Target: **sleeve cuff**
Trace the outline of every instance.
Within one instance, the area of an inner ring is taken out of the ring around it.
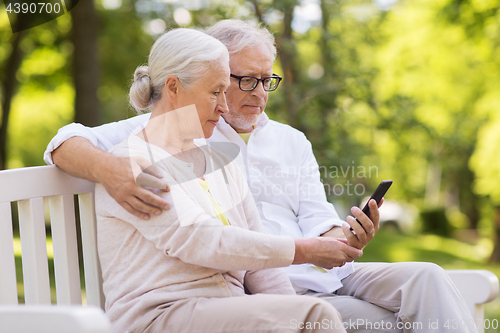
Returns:
[[[266,268],[280,267],[284,267],[288,266],[292,264],[295,256],[295,242],[292,237],[284,236],[277,236],[267,235],[269,238],[269,244],[273,244],[271,248],[274,250],[270,253],[270,261]]]
[[[339,219],[329,219],[316,226],[308,232],[309,233],[304,234],[304,238],[318,237],[322,234],[328,231],[335,226],[337,226],[341,227],[344,222],[345,221],[343,221]]]

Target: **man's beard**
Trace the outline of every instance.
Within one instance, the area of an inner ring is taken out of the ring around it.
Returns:
[[[260,114],[253,114],[247,115],[229,111],[229,113],[221,115],[228,124],[236,130],[247,130],[251,128],[257,124]]]

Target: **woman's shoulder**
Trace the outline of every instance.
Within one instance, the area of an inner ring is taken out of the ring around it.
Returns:
[[[118,144],[112,147],[108,152],[113,155],[116,156],[121,157],[128,156],[130,155],[129,146],[129,142],[133,136],[130,136]]]
[[[232,143],[225,143],[221,142],[216,145],[210,144],[210,146],[201,146],[198,148],[202,149],[205,154],[207,162],[207,168],[206,173],[212,173],[219,170],[223,171],[222,175],[226,178],[230,174],[230,178],[240,182],[245,179],[244,173],[241,166],[242,158],[239,146]]]
[[[145,157],[150,157],[149,151],[153,148],[149,147],[148,149],[148,143],[144,141],[135,135],[131,135],[120,143],[112,147],[108,152],[115,156],[120,157],[139,157],[137,156]],[[156,156],[157,151],[155,147],[154,151]]]
[[[240,153],[240,147],[236,144],[229,142],[216,142],[209,145],[198,146],[204,152],[206,156],[220,167],[229,165],[239,157]]]

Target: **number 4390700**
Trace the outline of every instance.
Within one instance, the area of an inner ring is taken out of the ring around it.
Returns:
[[[13,13],[17,14],[22,13],[33,13],[31,14],[40,13],[38,14],[45,13],[49,14],[52,13],[59,13],[61,10],[61,5],[58,3],[53,4],[51,3],[9,3],[6,9],[7,13]]]

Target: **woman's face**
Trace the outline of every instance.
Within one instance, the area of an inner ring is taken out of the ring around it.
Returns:
[[[210,67],[202,77],[187,89],[183,89],[179,99],[180,107],[195,104],[203,134],[205,138],[209,138],[213,133],[215,127],[222,113],[228,113],[228,108],[226,102],[225,92],[230,83],[230,73],[228,61],[222,59],[211,63]]]

